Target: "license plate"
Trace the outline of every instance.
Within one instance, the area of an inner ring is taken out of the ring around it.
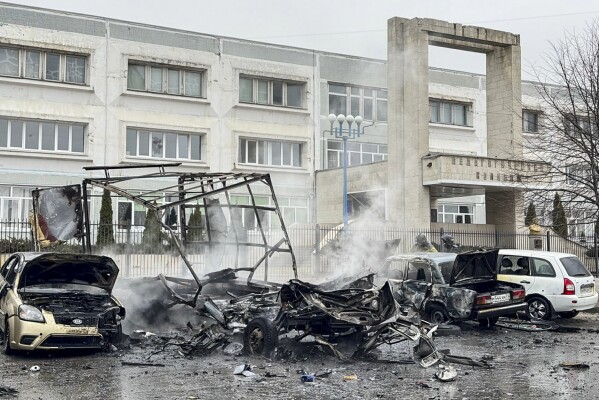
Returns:
[[[499,303],[507,301],[511,300],[510,299],[510,294],[508,293],[504,293],[506,294],[500,294],[491,296],[491,302],[494,303]]]

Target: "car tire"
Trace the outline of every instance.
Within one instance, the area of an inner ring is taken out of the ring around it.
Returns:
[[[541,297],[535,296],[528,299],[527,302],[528,303],[526,311],[528,319],[532,319],[547,320],[551,318],[552,310],[551,304],[546,300]]]
[[[435,325],[441,324],[449,320],[449,317],[445,308],[438,304],[429,304],[426,308],[425,317],[426,315],[426,320],[432,324],[437,324]]]
[[[493,317],[489,318],[486,318],[478,320],[480,327],[485,328],[489,328],[489,329],[494,327],[498,320],[498,317]]]
[[[563,312],[558,313],[559,316],[564,319],[568,319],[573,318],[577,316],[579,312],[577,310],[573,310],[575,311]]]
[[[12,349],[10,342],[10,332],[9,323],[7,322],[6,321],[3,333],[3,350],[4,354],[9,355],[14,354],[14,349]]]
[[[248,323],[244,331],[244,337],[243,339],[244,349],[248,354],[269,356],[276,347],[278,343],[278,331],[275,324],[272,321],[265,317],[256,317]]]

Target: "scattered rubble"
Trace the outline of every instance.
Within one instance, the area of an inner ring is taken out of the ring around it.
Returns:
[[[457,372],[455,368],[451,366],[447,365],[440,365],[439,367],[439,371],[434,374],[436,375],[434,375],[436,379],[442,382],[448,382],[453,381],[455,380],[457,376]]]
[[[563,362],[559,364],[559,366],[567,370],[572,369],[576,369],[580,370],[584,369],[588,369],[590,368],[589,364],[584,363],[572,362]]]

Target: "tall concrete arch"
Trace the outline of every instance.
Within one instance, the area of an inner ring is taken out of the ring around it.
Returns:
[[[519,36],[511,33],[431,19],[408,19],[397,17],[388,20],[388,87],[389,91],[388,140],[389,148],[387,202],[389,219],[403,227],[430,227],[430,187],[423,185],[423,159],[429,152],[429,81],[428,46],[432,45],[486,54],[487,146],[487,157],[517,160],[522,160],[521,102],[521,52]],[[517,210],[519,193],[515,191],[500,191],[486,190],[487,223],[511,230],[516,226],[520,214]]]

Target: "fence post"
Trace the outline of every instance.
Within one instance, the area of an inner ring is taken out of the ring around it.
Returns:
[[[495,248],[499,248],[499,243],[500,239],[499,232],[498,230],[495,230]]]
[[[319,224],[315,224],[315,228],[314,237],[315,243],[314,250],[315,248],[313,263],[313,274],[314,276],[314,272],[319,271],[321,270],[321,266],[320,247],[321,237],[320,226]]]
[[[599,263],[597,252],[597,236],[595,233],[594,238],[594,245],[593,249],[595,268],[595,274],[596,276],[599,272],[598,261]]]
[[[546,245],[547,251],[551,251],[550,238],[550,233],[548,230],[546,233],[547,238],[546,239]]]

